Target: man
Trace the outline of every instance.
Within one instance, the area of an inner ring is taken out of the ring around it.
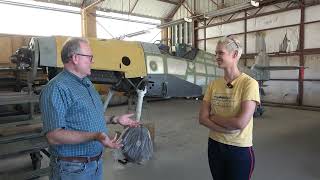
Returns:
[[[132,114],[127,114],[120,116],[107,119],[104,115],[103,105],[100,97],[93,85],[87,76],[91,74],[91,64],[94,63],[93,58],[92,51],[87,40],[80,38],[73,38],[66,41],[61,52],[61,58],[64,65],[64,70],[51,80],[42,91],[40,97],[40,108],[42,113],[43,125],[43,130],[49,143],[49,151],[51,154],[50,163],[51,169],[50,180],[75,180],[102,179],[103,175],[102,170],[102,160],[101,156],[105,147],[114,148],[119,148],[123,145],[118,141],[116,136],[110,139],[107,134],[106,122],[118,123],[125,126],[138,127],[139,123],[131,119]]]
[[[208,144],[208,157],[211,173],[214,180],[246,180],[250,179],[254,168],[254,162],[255,160],[252,145],[253,116],[256,106],[260,102],[258,82],[244,73],[240,72],[237,65],[242,52],[239,41],[232,37],[226,37],[218,42],[216,49],[216,58],[219,68],[224,69],[224,77],[212,81],[208,87],[200,110],[199,123],[210,129]]]

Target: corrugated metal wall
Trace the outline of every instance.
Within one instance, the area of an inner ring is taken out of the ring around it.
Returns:
[[[292,8],[286,11],[275,13],[271,13],[267,15],[249,19],[247,21],[247,54],[256,54],[259,48],[257,41],[257,37],[262,37],[266,44],[266,52],[271,54],[270,64],[276,66],[300,66],[299,47],[300,26],[301,16],[301,10]],[[304,55],[304,59],[305,65],[303,87],[303,100],[302,105],[313,106],[320,107],[320,97],[317,95],[320,94],[320,54],[314,53],[314,51],[319,51],[320,47],[320,5],[315,5],[305,8],[304,45],[304,49],[312,51],[313,53]],[[264,101],[279,103],[294,104],[298,104],[299,86],[299,70],[289,70],[285,71],[271,71],[271,81],[265,82],[265,85],[269,85],[265,89],[266,94]],[[236,34],[244,47],[245,36],[245,20],[224,24],[222,24],[197,30],[197,46],[201,49],[214,53],[217,42],[221,36]],[[218,6],[208,1],[198,1],[194,2],[189,0],[188,3],[194,3],[196,11],[203,12],[211,11],[220,8],[218,0]],[[289,2],[284,2],[262,8],[258,13],[265,13],[287,8]],[[231,15],[216,18],[211,20],[211,24],[222,22],[228,19],[237,19],[245,16],[244,12],[236,13],[231,18]],[[182,5],[174,17],[175,19],[190,16],[185,8]],[[225,6],[231,6],[248,1],[245,0],[224,0]],[[242,59],[242,64],[252,65],[254,60],[248,56],[245,63]],[[249,15],[254,14],[258,9],[247,11]],[[281,52],[285,55],[272,55]],[[199,27],[204,26],[200,22]],[[294,8],[294,3],[290,5]],[[309,0],[308,2],[317,3]]]
[[[250,19],[247,22],[247,53],[257,53],[257,49],[256,42],[257,34],[262,35],[266,43],[266,49],[267,53],[277,53],[281,51],[289,52],[294,52],[299,50],[300,16],[300,10],[298,9]],[[275,79],[264,84],[268,86],[265,89],[266,96],[264,96],[264,100],[270,102],[290,104],[296,104],[298,97],[298,86],[299,70],[290,70],[288,71],[271,71],[271,79]],[[303,101],[302,105],[315,106],[320,106],[320,98],[317,97],[320,92],[320,74],[318,73],[320,69],[320,55],[305,55],[305,65],[308,69],[305,69],[305,75]],[[209,52],[214,52],[218,37],[233,34],[239,34],[238,37],[244,43],[244,21],[239,21],[231,23],[212,27],[206,29],[206,38],[210,38],[206,42],[206,50]],[[316,48],[320,48],[320,22],[305,25],[305,39],[304,43],[305,49]],[[274,57],[270,59],[270,65],[283,66],[299,66],[299,55],[294,56]],[[320,21],[320,5],[317,6],[307,7],[305,13],[305,22]],[[203,29],[198,32],[198,39],[204,39],[204,31]],[[204,49],[204,42],[199,41],[199,47]],[[283,26],[290,26],[277,29],[271,29],[274,28],[281,27]],[[268,9],[271,10],[272,6]]]

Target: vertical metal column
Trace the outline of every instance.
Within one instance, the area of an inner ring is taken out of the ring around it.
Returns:
[[[204,29],[204,51],[206,51],[206,41],[207,43],[206,36],[206,27]],[[204,26],[206,26],[206,21],[205,19],[204,22]]]
[[[198,26],[198,21],[196,20],[195,19],[192,23],[192,33],[193,31],[192,38],[192,45],[194,48],[198,48],[198,29],[195,28]]]
[[[245,13],[244,28],[244,56],[245,54],[244,62],[244,66],[247,66],[247,10],[245,10],[244,13]]]
[[[304,85],[304,63],[305,65],[304,58],[304,42],[305,34],[304,36],[305,28],[305,7],[304,0],[300,0],[301,17],[300,22],[300,26],[299,43],[299,52],[300,50],[299,59],[300,68],[299,70],[299,74],[298,99],[298,104],[301,105],[303,104]]]

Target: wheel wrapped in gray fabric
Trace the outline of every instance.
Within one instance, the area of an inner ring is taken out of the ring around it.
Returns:
[[[141,163],[148,160],[152,157],[153,151],[153,146],[149,130],[145,127],[141,126],[142,127],[129,128],[125,131],[122,137],[122,145],[123,143],[122,151],[123,155],[130,161],[136,163]]]

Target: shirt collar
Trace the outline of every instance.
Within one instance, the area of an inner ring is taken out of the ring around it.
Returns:
[[[71,72],[65,69],[62,71],[68,76],[80,83],[86,86],[86,87],[90,87],[92,84],[92,83],[89,79],[88,77],[81,78],[77,76]]]

